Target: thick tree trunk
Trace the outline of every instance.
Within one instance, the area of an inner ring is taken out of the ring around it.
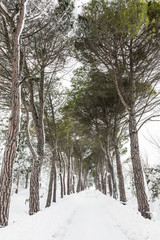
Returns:
[[[131,157],[132,161],[134,178],[136,191],[137,197],[138,206],[138,210],[140,211],[142,216],[146,218],[151,218],[150,214],[150,210],[148,202],[147,197],[145,190],[144,179],[142,167],[140,157],[139,150],[138,135],[136,125],[136,121],[134,111],[133,109],[132,112],[129,117],[129,127],[130,139],[131,153]]]
[[[31,173],[30,184],[30,189],[29,206],[29,215],[32,215],[40,210],[39,197],[39,178],[41,166],[40,165],[38,160],[39,159],[35,160],[33,164],[33,168]]]
[[[120,153],[116,139],[114,141],[114,147],[116,155],[116,159],[117,171],[119,186],[120,200],[123,204],[125,204],[127,200],[126,197],[125,190],[124,181],[122,169],[122,166],[120,158]]]
[[[21,7],[18,21],[17,25],[14,30],[13,35],[13,45],[12,68],[12,108],[10,121],[7,141],[4,153],[1,171],[0,178],[0,226],[4,226],[8,225],[9,213],[11,195],[12,181],[13,164],[14,164],[15,155],[17,147],[19,130],[20,120],[20,99],[21,101],[20,92],[20,83],[19,85],[20,77],[20,41],[19,43],[21,33],[23,29],[24,18],[25,14],[25,0],[21,0]],[[2,11],[2,13],[5,18],[5,15]],[[5,13],[5,8],[4,11]]]

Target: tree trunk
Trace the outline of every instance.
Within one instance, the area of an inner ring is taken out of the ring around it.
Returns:
[[[33,90],[33,85],[31,81],[30,84],[29,88],[30,92],[30,102],[32,111],[32,115],[36,131],[37,143],[37,154],[38,156],[34,161],[31,173],[30,184],[30,195],[29,214],[31,215],[39,211],[40,210],[39,193],[39,179],[44,156],[44,126],[43,122],[44,112],[44,95],[43,97],[44,91],[44,68],[42,63],[42,68],[40,81],[39,96],[39,106],[38,110],[36,109],[35,104]]]
[[[46,206],[44,207],[50,207],[51,206],[52,194],[53,185],[54,173],[54,160],[52,160],[52,162],[50,174],[50,178],[49,182],[48,193],[47,197]]]
[[[129,117],[129,127],[130,139],[131,153],[131,157],[132,161],[134,178],[136,191],[138,205],[138,209],[141,213],[141,215],[145,218],[151,218],[150,214],[150,210],[145,189],[143,173],[140,157],[139,150],[138,135],[136,125],[136,121],[135,116],[133,108],[132,111]]]
[[[31,173],[30,184],[30,189],[29,206],[29,215],[32,215],[40,210],[39,197],[39,181],[40,169],[40,165],[38,159],[36,159],[33,164],[33,168]]]
[[[113,190],[112,185],[112,179],[110,173],[108,176],[108,183],[109,193],[111,197],[113,193],[113,192],[112,188]]]
[[[28,183],[29,173],[27,172],[25,176],[25,189],[29,188],[28,187]]]
[[[8,224],[9,214],[10,202],[11,198],[12,178],[13,166],[17,147],[19,131],[20,119],[20,102],[21,98],[20,93],[20,83],[19,85],[20,79],[20,36],[23,29],[25,13],[25,0],[21,0],[20,12],[17,25],[14,30],[13,35],[13,44],[12,67],[12,108],[10,121],[7,141],[4,153],[1,171],[0,178],[0,225],[3,226],[7,226]]]
[[[78,192],[80,192],[82,189],[82,159],[80,159],[79,162],[79,167],[78,178],[77,191]]]
[[[68,166],[67,179],[67,195],[70,195],[70,178],[71,164],[71,160],[69,155],[68,160]]]
[[[20,171],[19,169],[17,176],[17,182],[16,186],[17,184],[16,188],[15,193],[18,194],[19,187],[20,175]]]
[[[125,204],[127,200],[126,197],[125,191],[124,180],[123,175],[121,162],[120,158],[120,154],[118,146],[116,139],[115,139],[114,143],[114,147],[116,155],[116,158],[117,172],[118,177],[119,185],[120,201],[124,204]]]
[[[56,198],[57,186],[57,177],[56,164],[54,160],[54,182],[53,195],[53,202],[56,202]]]
[[[74,194],[75,192],[75,177],[73,173],[73,183],[72,190]]]
[[[60,184],[61,194],[61,198],[63,198],[63,183],[62,170],[62,165],[60,155],[59,156],[60,170],[59,176],[60,178]]]
[[[65,160],[62,161],[64,161],[63,168],[64,169],[63,172],[63,185],[64,195],[66,195],[66,182],[65,178],[66,174],[64,173],[66,173],[66,169]]]

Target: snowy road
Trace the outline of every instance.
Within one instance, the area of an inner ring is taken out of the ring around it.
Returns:
[[[116,225],[107,213],[104,207],[96,196],[95,192],[90,191],[83,195],[81,195],[81,200],[78,205],[76,210],[66,223],[66,227],[65,225],[59,232],[54,235],[54,239],[57,240],[104,240],[108,239],[113,240],[126,240],[128,239]]]
[[[21,198],[21,195],[17,195],[13,196],[11,210],[9,226],[5,228],[0,228],[0,239],[8,240],[12,239],[13,240],[159,240],[160,233],[159,222],[155,222],[145,219],[133,209],[128,206],[123,205],[109,197],[104,195],[98,191],[88,190],[75,195],[67,196],[63,199],[59,199],[57,203],[52,205],[51,207],[43,210],[32,216],[28,216],[28,206],[25,205],[24,199]],[[43,198],[44,202],[47,199]],[[22,197],[24,194],[22,191]],[[41,205],[45,207],[45,204]]]

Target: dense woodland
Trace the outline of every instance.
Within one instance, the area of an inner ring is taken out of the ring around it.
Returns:
[[[0,0],[0,110],[2,117],[0,143],[4,150],[1,154],[0,193],[0,226],[8,225],[11,196],[13,191],[12,182],[17,188],[13,190],[18,194],[19,185],[29,189],[29,214],[33,215],[40,210],[40,196],[39,191],[44,171],[48,173],[48,192],[46,207],[50,207],[52,201],[56,202],[57,188],[60,188],[60,197],[81,191],[93,185],[102,192],[116,199],[125,205],[127,201],[126,189],[130,188],[131,192],[137,198],[138,210],[144,218],[151,219],[150,208],[146,188],[147,182],[152,202],[160,194],[160,166],[152,167],[142,161],[139,150],[138,133],[146,122],[159,116],[160,38],[160,1],[154,0],[117,0],[113,1],[99,0],[92,0],[83,7],[83,11],[77,16],[75,12],[74,1],[70,0],[31,0]],[[127,150],[125,146],[130,140],[130,157],[124,163],[121,159]],[[66,77],[71,83],[71,87],[67,90],[62,83]],[[74,69],[72,78],[68,79],[68,74],[73,68],[70,63],[79,67]],[[126,177],[131,180],[126,182]]]

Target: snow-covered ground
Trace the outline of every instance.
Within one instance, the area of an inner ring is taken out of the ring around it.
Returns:
[[[8,227],[0,229],[0,235],[1,239],[8,240],[53,240],[107,240],[105,239],[114,240],[159,240],[160,232],[160,222],[158,221],[154,222],[143,218],[130,207],[121,205],[118,201],[116,201],[109,197],[104,195],[98,191],[91,189],[80,193],[67,196],[63,199],[59,199],[57,203],[52,205],[51,207],[43,210],[33,216],[27,216],[28,207],[25,203],[25,194],[23,192],[13,197],[11,207],[10,222]]]

